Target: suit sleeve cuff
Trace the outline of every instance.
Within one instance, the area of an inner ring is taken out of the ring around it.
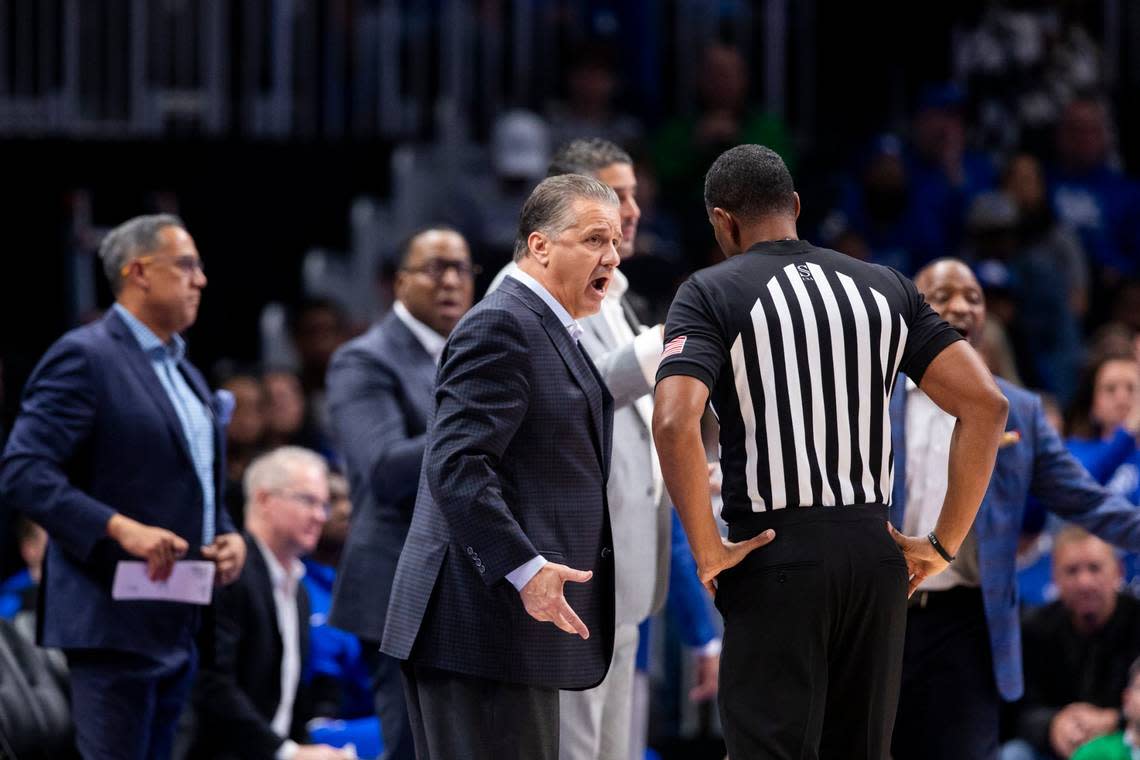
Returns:
[[[277,750],[274,756],[274,760],[292,760],[295,756],[299,749],[299,745],[290,739],[286,739]]]
[[[647,385],[652,389],[655,380],[661,353],[663,349],[662,332],[660,326],[654,326],[635,336],[633,343],[635,356],[645,378]]]
[[[510,572],[505,576],[510,583],[519,591],[547,564],[547,560],[539,554],[532,559]]]

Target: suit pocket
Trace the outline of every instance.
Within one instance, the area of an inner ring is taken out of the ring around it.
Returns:
[[[538,553],[549,562],[560,564],[566,564],[565,556],[561,551],[540,549],[539,548]]]

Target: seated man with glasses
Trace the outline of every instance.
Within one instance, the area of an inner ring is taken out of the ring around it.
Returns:
[[[305,570],[300,558],[314,550],[331,508],[326,460],[308,449],[287,446],[276,449],[254,460],[245,474],[247,562],[240,580],[216,594],[213,663],[207,657],[194,695],[198,734],[194,756],[259,760],[332,760],[352,756],[348,753],[323,745],[306,745],[306,724],[312,714],[305,675],[309,651],[309,599],[301,580]]]

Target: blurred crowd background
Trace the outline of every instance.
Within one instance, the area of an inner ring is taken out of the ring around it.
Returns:
[[[662,321],[679,282],[720,258],[701,201],[703,174],[716,154],[736,143],[761,142],[783,155],[803,200],[802,238],[910,273],[939,256],[961,256],[974,267],[989,303],[985,355],[995,373],[1045,394],[1066,437],[1098,440],[1137,415],[1140,315],[1140,61],[1140,5],[1119,0],[926,3],[789,0],[582,0],[237,0],[0,0],[0,217],[6,245],[0,304],[0,441],[17,411],[21,386],[44,349],[66,329],[95,317],[112,302],[94,256],[101,233],[132,215],[162,211],[180,214],[199,246],[209,280],[198,321],[188,335],[190,359],[238,401],[228,432],[229,503],[240,521],[242,471],[255,454],[282,444],[306,445],[338,465],[322,403],[325,371],[332,352],[389,307],[400,240],[426,223],[448,223],[464,234],[481,269],[475,297],[509,258],[519,209],[559,144],[577,136],[602,136],[623,145],[635,159],[641,220],[637,254],[622,265],[649,325]],[[654,743],[660,747],[715,732],[714,712],[683,699],[684,664],[664,625],[655,675]],[[1027,524],[1024,597],[1039,604],[1052,599],[1040,530]],[[1127,461],[1104,476],[1114,488],[1140,502],[1140,467]],[[17,550],[17,525],[5,526],[0,576],[14,575],[31,559]],[[1101,371],[1114,361],[1126,387],[1115,406],[1102,399]]]

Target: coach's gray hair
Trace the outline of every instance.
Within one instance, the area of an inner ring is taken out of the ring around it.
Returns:
[[[159,233],[167,227],[186,228],[180,217],[170,214],[154,214],[134,217],[111,230],[103,239],[99,247],[98,254],[102,260],[104,271],[114,295],[118,295],[123,285],[122,269],[134,259],[153,251],[160,247]]]
[[[317,467],[327,478],[328,466],[324,458],[312,450],[297,446],[281,446],[254,459],[246,471],[243,480],[243,490],[246,502],[250,502],[257,491],[281,489],[289,486],[297,470],[306,467]]]
[[[620,205],[616,193],[607,185],[591,177],[577,174],[566,174],[547,178],[538,184],[524,204],[520,217],[513,258],[516,263],[522,260],[528,253],[528,238],[532,232],[541,232],[554,238],[570,227],[574,221],[572,213],[573,204],[577,199],[605,203],[616,207]]]

